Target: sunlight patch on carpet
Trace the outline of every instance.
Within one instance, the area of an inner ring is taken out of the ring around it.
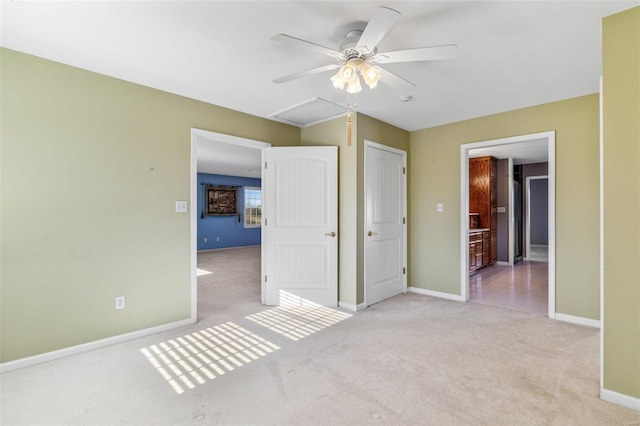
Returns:
[[[281,302],[287,302],[282,305],[253,314],[246,317],[248,320],[265,327],[272,331],[295,341],[302,339],[351,317],[353,315],[331,308],[322,306],[303,300],[295,300],[291,296],[287,299],[281,298]]]
[[[213,272],[198,268],[197,269],[197,276],[200,276],[212,274],[212,273]]]
[[[227,322],[144,348],[140,350],[150,363],[174,390],[178,394],[184,393],[186,389],[192,389],[197,386],[252,362],[279,349],[278,346],[255,334],[231,322]]]

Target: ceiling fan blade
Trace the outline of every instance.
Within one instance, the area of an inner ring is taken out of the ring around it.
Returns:
[[[278,84],[286,82],[311,75],[335,69],[340,67],[340,64],[331,64],[299,72],[278,78],[274,79],[273,82]]]
[[[338,60],[342,57],[342,53],[336,50],[320,45],[304,40],[291,36],[284,34],[278,34],[274,36],[273,35],[272,40],[277,41],[294,46],[300,47],[313,50],[331,57]]]
[[[385,84],[399,91],[403,92],[407,92],[413,90],[416,86],[416,84],[397,75],[383,68],[379,67],[381,71],[381,75],[380,82]]]
[[[374,62],[383,63],[395,63],[402,62],[423,61],[445,59],[449,59],[455,57],[457,54],[457,45],[453,44],[436,46],[386,52],[378,53],[373,60]]]
[[[400,12],[383,6],[379,6],[365,28],[355,48],[361,51],[365,50],[372,52],[381,40],[400,17]]]

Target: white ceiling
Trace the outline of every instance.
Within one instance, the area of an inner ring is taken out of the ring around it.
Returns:
[[[343,106],[356,102],[358,111],[409,131],[538,104],[597,92],[601,66],[601,17],[638,5],[640,1],[560,1],[534,2],[508,1],[495,2],[427,1],[400,2],[346,1],[339,2],[289,1],[205,1],[35,2],[2,0],[0,42],[2,46],[266,118],[295,106],[304,105],[319,97]],[[383,51],[456,43],[459,54],[454,60],[384,65],[390,70],[418,84],[411,93],[399,93],[384,85],[352,96],[331,87],[329,72],[282,84],[273,84],[272,79],[329,63],[330,58],[310,50],[286,46],[270,39],[281,32],[336,49],[349,28],[362,28],[380,4],[398,10],[403,15],[377,47]],[[198,171],[259,178],[260,150],[211,140],[199,141]],[[490,155],[513,158],[516,164],[546,161],[546,153],[535,148],[545,144],[515,144],[472,151],[471,156]],[[296,120],[304,122],[304,110],[296,109]],[[400,97],[412,95],[412,102],[400,102]]]
[[[205,173],[232,176],[237,176],[255,178],[261,178],[261,151],[260,149],[226,143],[213,139],[199,138],[197,142],[197,171],[200,173]]]
[[[319,97],[341,105],[358,102],[358,111],[410,131],[499,112],[597,92],[601,66],[601,17],[638,5],[640,1],[563,1],[533,2],[511,1],[413,1],[409,2],[345,1],[336,2],[316,1],[128,1],[36,2],[2,1],[0,42],[3,46],[126,80],[263,117]],[[416,83],[418,87],[411,93],[399,93],[383,85],[347,97],[330,84],[331,71],[283,84],[272,83],[274,78],[329,63],[331,59],[316,52],[285,45],[271,40],[275,34],[284,33],[336,49],[348,29],[363,25],[381,4],[402,12],[400,19],[378,46],[379,52],[453,43],[458,44],[458,57],[452,60],[384,65],[390,70]],[[412,102],[401,103],[400,96],[413,96]]]

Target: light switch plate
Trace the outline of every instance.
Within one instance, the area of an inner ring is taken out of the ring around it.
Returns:
[[[442,203],[438,203],[437,206],[437,212],[443,212],[443,205]]]
[[[175,204],[175,211],[179,213],[182,213],[187,212],[187,201],[176,201]]]
[[[120,310],[125,308],[125,296],[116,296],[115,301],[115,308],[116,310]]]

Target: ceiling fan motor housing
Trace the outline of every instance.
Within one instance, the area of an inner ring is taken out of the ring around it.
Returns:
[[[358,42],[364,30],[356,29],[350,31],[346,34],[345,38],[340,44],[340,49],[342,53],[342,58],[340,58],[340,63],[345,63],[351,60],[359,58],[366,62],[371,61],[377,52],[377,47],[372,51],[368,51],[362,52],[356,48]]]

